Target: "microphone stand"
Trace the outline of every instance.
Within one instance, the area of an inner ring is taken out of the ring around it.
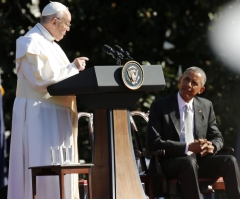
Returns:
[[[118,63],[116,64],[120,66],[121,64],[121,59],[123,59],[122,55],[117,51],[115,51],[115,59],[118,61],[115,63]]]
[[[118,61],[116,62],[118,66],[119,65],[120,67],[121,63],[121,59],[119,58],[115,59]]]

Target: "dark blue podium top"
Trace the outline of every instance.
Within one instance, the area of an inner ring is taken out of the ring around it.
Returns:
[[[123,82],[122,77],[122,66],[95,66],[87,69],[71,77],[52,85],[47,88],[48,92],[53,96],[75,95],[90,109],[117,108],[131,108],[137,101],[145,92],[154,92],[163,90],[165,86],[165,81],[161,65],[146,65],[142,66],[144,73],[144,80],[142,86],[136,90],[132,90],[126,87]]]

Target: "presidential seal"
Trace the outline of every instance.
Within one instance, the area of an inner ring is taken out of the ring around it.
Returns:
[[[122,79],[125,86],[132,90],[136,90],[136,89],[140,88],[143,83],[144,79],[144,72],[142,67],[138,62],[134,61],[129,61],[123,66],[122,71]]]

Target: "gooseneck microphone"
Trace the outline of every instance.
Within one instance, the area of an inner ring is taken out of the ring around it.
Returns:
[[[122,57],[118,51],[114,51],[111,47],[105,44],[105,45],[102,46],[102,50],[109,55],[111,55],[113,58],[119,60],[117,59],[122,59]]]
[[[116,45],[114,46],[114,50],[115,50],[119,52],[122,58],[122,59],[131,60],[133,59],[128,52],[123,50],[120,46]]]

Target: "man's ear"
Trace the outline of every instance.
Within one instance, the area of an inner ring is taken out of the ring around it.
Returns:
[[[180,76],[178,80],[178,85],[182,80],[182,76]]]
[[[53,25],[54,26],[56,26],[57,22],[57,18],[53,18],[51,22]]]
[[[205,87],[201,87],[201,88],[198,93],[199,94],[203,93],[205,89]]]
[[[179,89],[180,83],[182,80],[182,76],[180,76],[178,80],[177,88],[178,87]]]

